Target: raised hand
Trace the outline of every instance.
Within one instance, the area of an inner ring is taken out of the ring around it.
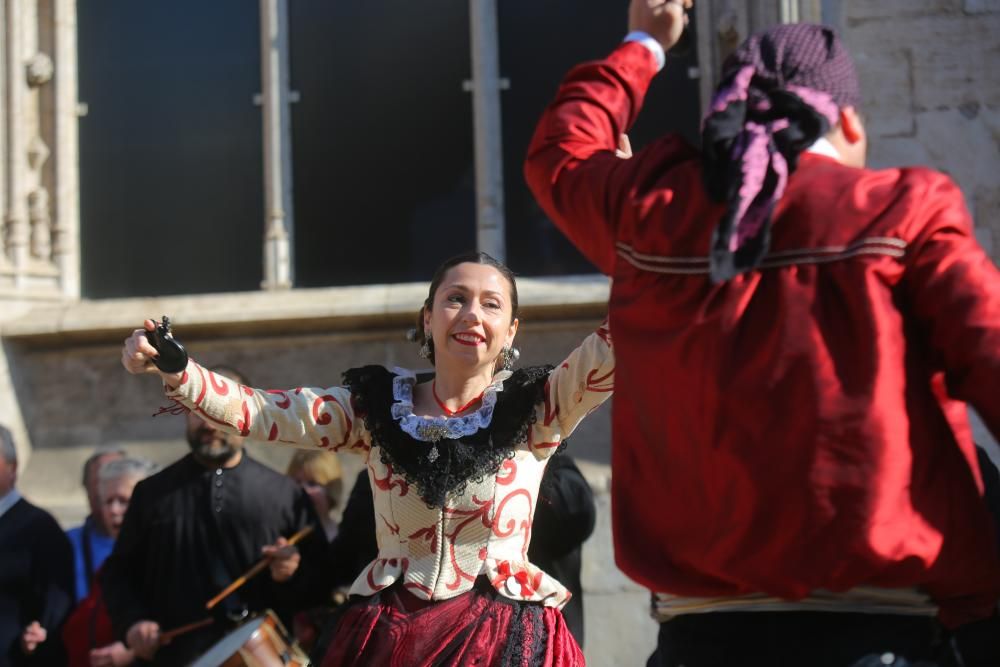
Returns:
[[[672,48],[680,39],[688,20],[687,11],[693,7],[694,0],[631,0],[629,11],[629,31],[641,31],[648,34],[659,42],[666,51]]]
[[[146,337],[146,332],[155,330],[155,323],[151,320],[145,320],[143,329],[136,329],[124,342],[122,353],[122,364],[128,372],[134,374],[155,373],[159,371],[151,360],[156,357],[157,353]]]
[[[157,323],[148,319],[143,322],[143,328],[134,330],[128,338],[124,341],[121,358],[122,364],[129,373],[136,374],[159,373],[165,382],[170,385],[175,386],[179,384],[182,371],[177,373],[167,373],[159,370],[153,361],[158,355],[158,351],[152,346],[146,334],[155,331]]]

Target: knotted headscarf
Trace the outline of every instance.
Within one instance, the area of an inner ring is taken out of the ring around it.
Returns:
[[[703,125],[703,173],[707,192],[712,199],[728,206],[714,233],[710,255],[711,279],[718,283],[757,266],[768,250],[771,218],[775,203],[780,199],[800,153],[829,131],[838,122],[839,108],[860,104],[860,88],[854,63],[833,30],[820,24],[782,24],[748,39],[724,62],[722,79]]]

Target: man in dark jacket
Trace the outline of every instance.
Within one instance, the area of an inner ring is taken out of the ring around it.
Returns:
[[[11,433],[6,427],[0,425],[0,667],[45,666],[62,664],[65,660],[60,634],[61,627],[73,604],[73,557],[71,545],[64,532],[50,514],[21,497],[16,488],[17,454]]]
[[[314,602],[327,581],[323,566],[326,542],[308,496],[294,481],[254,460],[243,450],[243,438],[222,433],[198,416],[188,412],[186,436],[192,453],[136,485],[116,544],[100,575],[104,596],[115,631],[137,655],[160,665],[186,665],[210,648],[243,616],[273,609],[290,629],[291,613]],[[265,556],[271,559],[268,569],[222,600],[209,614],[205,603]],[[162,633],[211,617],[217,619],[209,626],[180,635],[161,647]],[[287,538],[308,525],[317,529],[296,548],[287,546]],[[242,380],[236,371],[215,369],[219,373]]]

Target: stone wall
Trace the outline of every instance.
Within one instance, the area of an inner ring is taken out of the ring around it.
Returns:
[[[1000,170],[1000,28],[1000,0],[842,0],[839,17],[846,42],[857,59],[864,93],[863,111],[866,117],[870,136],[870,156],[873,167],[918,163],[948,172],[962,188],[977,225],[977,236],[996,261],[1000,259]]]

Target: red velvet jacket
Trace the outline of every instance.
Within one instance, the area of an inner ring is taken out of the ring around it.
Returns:
[[[614,531],[618,566],[650,589],[688,596],[731,596],[758,591],[795,600],[816,589],[845,590],[858,585],[923,588],[941,605],[941,620],[951,625],[991,614],[1000,596],[1000,566],[963,401],[976,407],[994,434],[1000,434],[1000,274],[977,242],[959,189],[944,175],[925,169],[856,170],[820,155],[804,154],[774,217],[771,251],[760,269],[715,286],[707,278],[710,236],[723,211],[703,194],[698,153],[676,137],[665,137],[625,161],[613,156],[618,136],[632,126],[655,71],[654,59],[643,46],[623,44],[606,60],[583,64],[568,75],[536,131],[525,168],[527,181],[547,214],[599,269],[613,278],[609,320],[616,341],[617,373],[614,405],[613,494]]]

